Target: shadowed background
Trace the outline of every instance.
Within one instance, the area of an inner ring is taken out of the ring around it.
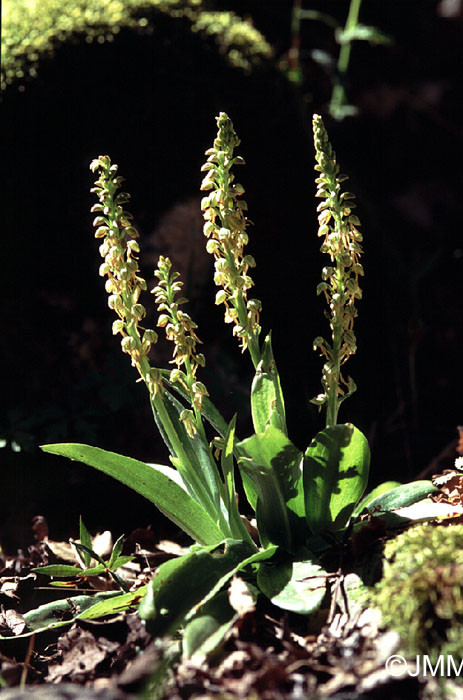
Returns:
[[[99,18],[91,27],[79,23],[54,38],[34,56],[34,23],[26,14],[21,49],[27,58],[22,67],[13,66],[3,93],[2,216],[3,244],[0,438],[2,479],[0,540],[6,548],[29,543],[31,516],[45,514],[54,538],[75,534],[80,513],[91,530],[111,528],[116,535],[150,523],[157,534],[173,530],[150,504],[97,472],[41,453],[37,446],[46,442],[86,442],[149,461],[166,462],[167,452],[153,425],[146,393],[111,332],[113,314],[107,307],[97,243],[92,234],[90,159],[106,152],[118,164],[132,198],[128,206],[141,233],[141,264],[150,289],[157,255],[168,254],[182,273],[208,364],[201,378],[227,420],[237,411],[240,437],[251,433],[248,392],[252,375],[250,358],[242,355],[214,302],[210,257],[205,253],[199,209],[202,155],[215,136],[215,115],[227,111],[242,142],[238,150],[247,162],[235,175],[245,188],[251,222],[249,252],[257,259],[255,296],[263,301],[263,332],[273,328],[273,342],[287,403],[290,437],[302,450],[324,422],[309,400],[320,391],[321,360],[311,349],[313,337],[329,333],[321,299],[314,294],[325,259],[319,252],[310,120],[313,112],[322,113],[343,171],[350,175],[349,187],[356,195],[365,241],[363,296],[356,325],[358,352],[346,368],[358,384],[358,392],[341,407],[340,420],[352,421],[369,436],[372,452],[371,486],[385,479],[412,480],[444,451],[436,466],[451,467],[456,425],[461,422],[460,357],[463,338],[462,233],[459,223],[462,142],[460,74],[463,21],[459,3],[417,0],[386,4],[379,0],[363,0],[361,22],[379,27],[392,41],[379,47],[355,41],[345,88],[356,113],[337,122],[327,114],[338,50],[332,28],[319,21],[301,21],[298,83],[288,79],[292,2],[132,2],[126,19]],[[304,8],[329,12],[344,25],[348,2],[305,0]],[[98,7],[98,1],[41,4],[63,20],[77,7]],[[170,350],[160,343],[153,349],[153,364],[166,365]],[[3,52],[11,38],[5,25]],[[144,303],[155,314],[151,296]]]

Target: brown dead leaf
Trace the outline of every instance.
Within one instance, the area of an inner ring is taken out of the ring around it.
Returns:
[[[16,636],[22,634],[26,628],[26,623],[23,616],[14,609],[10,609],[6,610],[2,609],[0,613],[0,632],[2,636]]]
[[[97,667],[114,653],[119,646],[119,642],[113,642],[103,637],[96,638],[90,631],[75,625],[66,633],[61,636],[58,643],[58,659],[56,663],[50,662],[47,675],[45,680],[49,683],[60,683],[64,681],[83,682],[94,677]]]

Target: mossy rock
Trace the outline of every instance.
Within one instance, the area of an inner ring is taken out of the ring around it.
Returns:
[[[143,33],[152,34],[157,17],[163,15],[173,18],[186,20],[192,32],[213,37],[217,43],[220,51],[226,55],[231,65],[249,71],[271,58],[272,50],[264,36],[249,23],[232,12],[207,12],[201,0],[68,0],[64,3],[59,0],[5,0],[2,13],[3,29],[1,79],[2,87],[38,75],[40,60],[46,55],[51,55],[59,44],[82,35],[87,43],[95,41],[100,44],[114,41],[121,30],[130,29]]]
[[[383,624],[397,631],[401,638],[404,653],[410,657],[426,654],[435,663],[440,655],[452,656],[456,659],[463,659],[463,638],[461,626],[463,622],[463,525],[458,524],[450,526],[423,524],[410,528],[385,544],[382,580],[375,586],[370,601],[381,610]]]

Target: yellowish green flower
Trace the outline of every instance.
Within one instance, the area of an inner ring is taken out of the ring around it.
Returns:
[[[166,338],[174,343],[173,363],[177,365],[177,369],[171,370],[170,379],[173,383],[179,382],[190,395],[191,403],[196,410],[200,412],[204,396],[209,396],[208,392],[204,384],[196,380],[196,371],[199,366],[205,366],[205,358],[203,354],[196,351],[196,345],[201,342],[196,333],[197,326],[188,314],[178,308],[187,302],[187,298],[177,297],[183,285],[179,278],[179,272],[172,272],[172,264],[168,257],[160,256],[157,269],[154,273],[160,283],[151,291],[155,296],[156,307],[160,313],[157,325],[165,329]],[[185,416],[185,420],[191,421],[191,410]],[[190,433],[192,429],[190,424],[185,423]],[[183,365],[185,372],[179,370]]]
[[[248,205],[240,197],[245,193],[242,185],[234,182],[233,165],[245,164],[241,156],[233,156],[234,149],[239,145],[240,141],[233,127],[233,123],[224,112],[217,117],[218,131],[213,147],[206,151],[207,161],[202,167],[202,171],[206,173],[200,189],[211,192],[202,199],[201,206],[205,220],[204,233],[208,240],[206,250],[214,256],[215,262],[214,283],[222,289],[216,295],[215,303],[225,305],[225,322],[234,324],[233,334],[239,338],[242,350],[249,349],[255,367],[260,362],[259,336],[261,329],[259,322],[261,303],[258,299],[248,299],[248,290],[255,284],[249,274],[249,268],[256,267],[253,256],[245,254],[244,249],[248,242],[246,210]]]
[[[118,191],[123,181],[123,177],[117,176],[117,165],[112,165],[109,156],[100,156],[91,163],[90,169],[99,175],[91,191],[97,195],[99,202],[92,207],[91,211],[97,215],[93,222],[96,238],[101,239],[100,254],[104,260],[99,269],[100,275],[107,278],[105,285],[108,296],[108,305],[120,317],[112,324],[113,335],[121,334],[121,349],[131,357],[132,365],[136,368],[152,394],[156,394],[162,387],[161,375],[159,371],[150,367],[148,356],[152,345],[157,342],[158,337],[156,331],[142,327],[141,322],[146,315],[145,307],[139,301],[141,292],[147,289],[146,281],[140,276],[138,261],[139,246],[137,240],[139,234],[132,222],[134,217],[122,207],[131,198],[128,193]]]
[[[324,392],[311,401],[320,406],[326,403],[327,409],[327,426],[336,424],[339,407],[342,401],[355,391],[355,382],[349,377],[346,381],[341,372],[341,367],[356,350],[356,339],[353,329],[354,319],[358,313],[354,303],[363,296],[359,284],[359,277],[364,274],[360,261],[362,236],[358,229],[360,222],[357,216],[353,213],[355,196],[349,192],[342,192],[341,183],[348,178],[341,174],[322,119],[318,114],[313,117],[313,129],[317,164],[314,169],[320,174],[316,180],[317,188],[316,197],[323,199],[317,208],[319,226],[318,235],[324,239],[320,251],[330,256],[330,264],[322,269],[322,281],[317,288],[317,294],[324,293],[329,309],[327,315],[332,333],[332,344],[318,336],[314,341],[314,349],[319,349],[326,360],[322,373],[322,384]]]

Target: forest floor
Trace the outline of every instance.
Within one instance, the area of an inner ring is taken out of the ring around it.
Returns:
[[[49,578],[32,572],[35,567],[52,563],[70,563],[74,555],[70,544],[49,540],[47,524],[39,518],[34,526],[36,541],[26,552],[19,551],[15,556],[0,555],[0,634],[0,662],[1,700],[24,700],[28,698],[100,700],[132,700],[139,698],[174,700],[217,698],[224,700],[297,700],[312,699],[354,700],[430,698],[441,697],[435,678],[416,677],[412,663],[407,673],[394,677],[386,668],[387,659],[398,652],[400,641],[396,632],[381,630],[379,611],[353,602],[344,594],[352,574],[340,575],[332,584],[331,606],[309,617],[287,613],[259,599],[255,605],[245,607],[217,650],[206,658],[181,658],[178,639],[151,639],[134,608],[97,620],[76,619],[78,611],[70,599],[88,590],[88,580],[77,588],[51,588]],[[138,530],[125,540],[124,553],[132,553],[135,559],[121,571],[132,592],[148,582],[159,564],[182,551],[179,545],[169,541],[153,542],[154,536],[149,530]],[[58,614],[59,622],[68,621],[67,625],[21,637],[28,629],[24,614],[57,598],[68,601],[68,608]],[[93,581],[93,591],[112,588],[113,582],[104,576]],[[457,687],[449,697],[463,697]]]

